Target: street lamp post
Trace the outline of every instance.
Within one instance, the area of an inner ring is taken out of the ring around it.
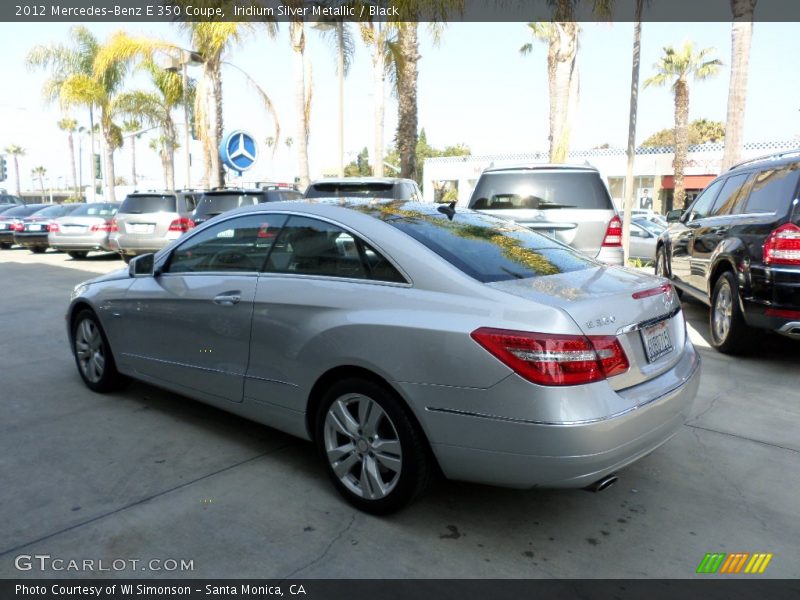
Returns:
[[[185,188],[191,188],[191,164],[190,141],[190,116],[188,98],[188,66],[193,66],[202,64],[202,57],[198,52],[191,50],[181,49],[179,58],[171,58],[165,70],[175,72],[181,71],[182,81],[183,103],[185,123],[184,140],[184,148],[186,168],[185,183]]]

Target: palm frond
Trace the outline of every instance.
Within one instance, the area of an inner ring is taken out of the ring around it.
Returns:
[[[277,112],[271,99],[265,90],[245,71],[233,63],[225,61],[223,64],[234,69],[245,77],[246,80],[259,95],[272,118],[275,130],[273,149],[272,157],[274,157],[277,145],[280,140],[280,124]]]

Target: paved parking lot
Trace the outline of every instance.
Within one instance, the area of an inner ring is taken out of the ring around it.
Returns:
[[[749,357],[733,359],[708,348],[704,306],[685,303],[693,338],[704,360],[701,388],[691,421],[666,446],[623,472],[617,485],[597,495],[581,491],[516,491],[442,481],[421,502],[390,518],[376,518],[351,510],[330,486],[310,444],[147,385],[135,383],[122,392],[103,397],[85,389],[67,347],[63,315],[72,286],[86,278],[123,266],[123,262],[102,254],[81,262],[53,252],[38,256],[19,249],[0,252],[0,332],[0,577],[67,575],[63,572],[17,571],[14,559],[19,555],[47,554],[67,560],[193,559],[194,571],[167,575],[202,577],[518,577],[691,577],[706,552],[773,552],[765,577],[800,576],[800,523],[797,518],[800,493],[800,343],[769,335]],[[120,574],[159,577],[167,573],[136,569]]]

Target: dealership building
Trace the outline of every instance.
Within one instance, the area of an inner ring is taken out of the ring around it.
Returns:
[[[423,186],[425,200],[431,202],[440,201],[449,190],[457,190],[458,205],[466,206],[480,173],[488,167],[532,163],[545,163],[549,160],[546,152],[535,153],[459,156],[426,159],[424,163]],[[635,203],[638,208],[649,208],[662,214],[671,209],[674,188],[673,147],[641,147],[636,149],[634,164],[634,183]],[[570,152],[568,163],[594,166],[601,172],[617,207],[622,207],[627,166],[626,150],[617,148],[600,148],[596,149]],[[724,143],[708,143],[689,147],[685,170],[685,185],[690,202],[710,181],[720,173]],[[741,161],[800,147],[798,139],[744,144]]]

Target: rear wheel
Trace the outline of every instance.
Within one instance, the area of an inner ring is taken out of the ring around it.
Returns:
[[[10,249],[12,246],[12,244],[8,243],[0,243],[0,249]]]
[[[47,248],[43,246],[34,246],[30,248],[32,252],[36,254],[40,254],[45,252]]]
[[[727,270],[719,278],[715,284],[712,294],[709,318],[709,324],[712,346],[722,353],[731,354],[742,352],[745,348],[749,329],[745,322],[739,305],[738,286],[734,274]]]
[[[104,332],[95,314],[87,309],[81,311],[74,320],[72,330],[72,347],[79,373],[87,386],[95,392],[107,392],[118,388],[127,380],[117,370],[109,344]]]
[[[666,252],[663,246],[660,246],[657,250],[655,260],[655,275],[669,279]],[[683,297],[683,292],[674,285],[679,300]]]
[[[349,378],[333,385],[324,396],[317,418],[315,440],[330,477],[338,491],[352,504],[361,510],[375,514],[386,514],[396,511],[412,501],[425,490],[431,480],[432,468],[424,436],[407,408],[393,393],[377,383],[365,379]]]
[[[81,259],[85,259],[87,257],[88,253],[87,251],[71,251],[67,254],[72,258],[77,260]]]

